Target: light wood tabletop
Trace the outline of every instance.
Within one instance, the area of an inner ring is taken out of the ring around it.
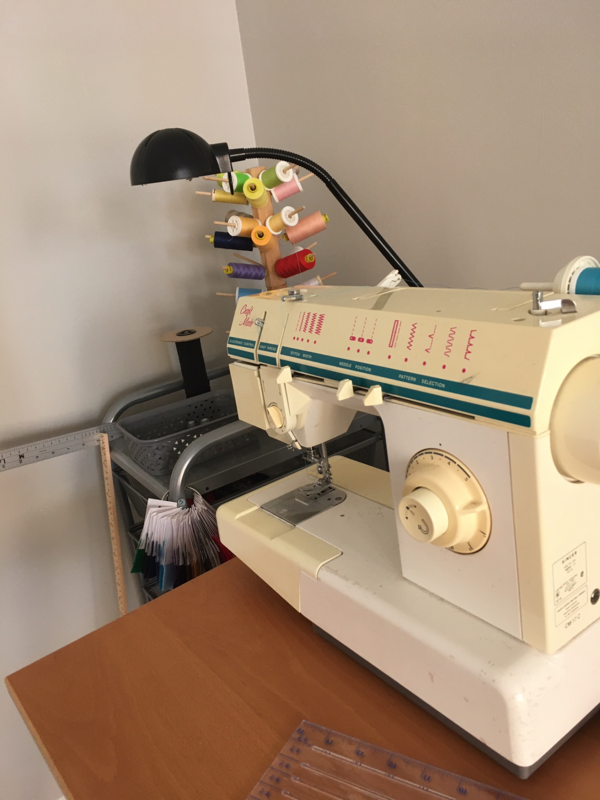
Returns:
[[[7,678],[8,688],[68,799],[81,800],[192,800],[244,800],[302,718],[533,800],[596,800],[600,795],[600,715],[591,720],[527,781],[517,779],[427,713],[317,635],[310,624],[236,559],[19,671]]]

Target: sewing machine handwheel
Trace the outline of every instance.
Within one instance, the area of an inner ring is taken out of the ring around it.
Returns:
[[[481,550],[488,541],[491,530],[491,514],[483,489],[471,471],[457,458],[441,450],[427,449],[414,454],[408,465],[403,493],[398,509],[401,522],[407,533],[417,541],[443,547],[460,554],[470,554]]]

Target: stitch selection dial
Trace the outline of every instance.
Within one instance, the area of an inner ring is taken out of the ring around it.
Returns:
[[[487,543],[491,530],[491,514],[483,489],[473,474],[459,459],[444,451],[436,449],[425,449],[415,454],[408,464],[402,498],[399,505],[400,520],[407,533],[420,542],[433,544],[461,554],[470,554],[478,551]]]

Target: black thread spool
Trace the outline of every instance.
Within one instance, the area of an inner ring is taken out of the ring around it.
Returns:
[[[210,391],[210,384],[207,373],[201,343],[202,338],[212,333],[212,329],[208,327],[195,327],[172,331],[161,336],[162,341],[175,342],[182,375],[186,397],[190,398]]]

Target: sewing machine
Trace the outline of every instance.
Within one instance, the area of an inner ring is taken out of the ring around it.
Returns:
[[[321,632],[523,778],[529,775],[596,710],[600,701],[600,379],[600,268],[595,260],[584,256],[563,269],[553,284],[523,284],[526,292],[404,288],[327,287],[284,289],[242,299],[237,306],[227,347],[240,418],[307,452],[312,463],[302,471],[219,507],[218,520],[222,541]],[[358,410],[379,414],[385,427],[389,473],[341,457],[328,460],[324,443],[345,432]]]

